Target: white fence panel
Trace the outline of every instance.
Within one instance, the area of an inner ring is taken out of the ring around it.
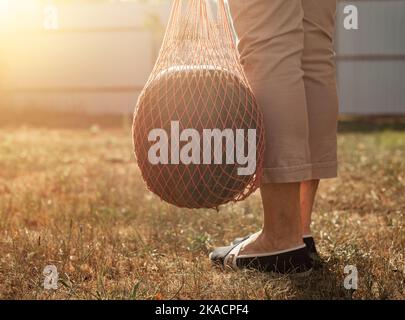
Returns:
[[[96,112],[132,112],[138,96],[153,66],[159,45],[159,41],[151,30],[143,26],[150,13],[156,15],[165,23],[170,8],[168,4],[151,6],[134,3],[107,3],[101,4],[69,4],[57,6],[57,30],[44,30],[44,6],[34,5],[16,11],[9,25],[19,26],[3,35],[3,42],[1,58],[1,78],[3,101],[13,107],[37,107]]]

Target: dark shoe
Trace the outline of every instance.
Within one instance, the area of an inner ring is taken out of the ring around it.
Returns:
[[[243,241],[231,246],[216,248],[209,256],[210,260],[215,264],[225,267],[230,267],[235,270],[242,269],[250,269],[282,275],[307,276],[312,270],[312,263],[305,245],[287,250],[263,254],[241,255],[239,254],[242,247],[249,238],[248,238]]]
[[[310,257],[313,261],[315,263],[319,264],[321,261],[321,259],[317,251],[314,239],[312,236],[305,236],[304,235],[303,240],[308,250]]]
[[[314,239],[312,236],[303,236],[303,241],[307,247],[308,252],[311,259],[313,260],[314,264],[320,264],[321,260],[321,259],[317,251]],[[231,245],[235,245],[240,243],[248,239],[251,235],[244,237],[235,238],[231,244]]]
[[[303,239],[303,241],[306,245],[310,254],[315,254],[318,258],[319,259],[319,255],[317,251],[314,239],[312,236],[304,236]],[[234,245],[239,243],[249,238],[251,235],[244,237],[239,237],[234,239],[231,243],[231,245]]]

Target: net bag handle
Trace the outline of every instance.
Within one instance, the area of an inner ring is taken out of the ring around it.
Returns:
[[[176,30],[175,26],[178,25],[182,17],[186,16],[187,23],[193,24],[194,35],[198,35],[198,31],[206,30],[209,37],[209,34],[211,27],[208,23],[214,19],[208,13],[213,11],[212,5],[206,0],[188,0],[186,12],[191,13],[191,15],[183,15],[183,5],[184,0],[174,0],[167,28],[164,39],[163,44],[167,41],[170,36],[173,36],[173,30]],[[234,43],[235,41],[234,34],[232,30],[230,18],[228,14],[228,6],[226,5],[224,0],[217,0],[217,17],[216,17],[218,26],[222,27],[230,41]],[[185,35],[180,33],[177,36]]]
[[[215,64],[228,70],[232,70],[242,81],[247,87],[251,88],[239,60],[239,55],[236,45],[236,39],[231,19],[229,13],[229,8],[224,0],[217,0],[216,8],[217,12],[216,17],[212,14],[213,10],[213,5],[207,0],[173,0],[173,3],[166,30],[161,47],[152,75],[156,75],[161,71],[169,68],[174,65],[205,65],[212,60]],[[185,48],[185,42],[189,42],[187,50]],[[148,81],[147,85],[153,80],[151,76]],[[201,54],[201,50],[208,51]]]

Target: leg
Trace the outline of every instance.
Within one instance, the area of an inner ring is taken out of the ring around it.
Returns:
[[[308,248],[310,254],[316,254],[316,249],[311,230],[312,210],[316,194],[320,180],[311,180],[309,181],[304,181],[300,183],[300,204],[301,228],[300,234],[302,234],[304,241]],[[265,216],[264,223],[267,226],[262,229],[269,233],[274,233],[276,238],[281,240],[283,236],[276,236],[279,232],[283,233],[283,227],[276,225],[272,225],[272,221],[283,221],[275,216],[272,220],[269,216]],[[285,231],[285,234],[296,234],[296,225],[293,223],[286,223],[285,227],[290,227],[290,231]],[[268,186],[276,186],[276,184],[270,184],[262,187],[262,199],[272,199],[266,195],[264,189]],[[289,191],[285,190],[281,196],[276,196],[275,199],[280,199],[287,196],[289,199],[295,198],[287,195]],[[270,246],[279,247],[283,247],[294,246],[286,243],[282,244],[278,243]],[[265,202],[264,207],[270,208],[271,205],[277,205],[278,201],[272,203],[266,204],[268,201],[262,200]],[[234,240],[233,244],[239,243],[248,237],[241,237]],[[283,207],[283,202],[281,199],[279,205]],[[276,212],[281,212],[283,209],[273,211]],[[280,184],[280,186],[286,186],[286,184]],[[269,209],[267,211],[269,212],[274,210]],[[258,248],[260,252],[263,249]],[[293,212],[294,210],[288,211]]]
[[[211,262],[236,269],[247,268],[270,272],[275,272],[279,274],[296,274],[302,276],[308,275],[314,266],[314,261],[309,252],[307,246],[303,241],[300,214],[300,183],[273,183],[263,185],[261,189],[264,211],[264,219],[262,232],[253,235],[233,245],[229,246],[216,248],[210,255]]]
[[[301,0],[257,0],[243,1],[235,0],[230,2],[235,27],[239,37],[239,48],[242,63],[257,100],[263,111],[266,130],[266,151],[264,183],[261,190],[264,212],[263,232],[241,250],[244,254],[278,251],[303,245],[300,212],[300,181],[311,178],[310,156],[308,140],[309,136],[305,91],[301,66],[302,53],[304,48],[303,12]]]
[[[258,236],[256,240],[248,244],[243,248],[242,253],[246,254],[267,252],[278,251],[298,247],[303,244],[301,223],[300,216],[300,183],[285,183],[283,184],[267,184],[262,186],[261,191],[264,213],[263,230]]]
[[[271,1],[252,0],[248,3],[236,0],[230,3],[240,41],[239,46],[243,65],[259,103],[263,108],[267,133],[266,138],[267,145],[265,183],[304,181],[299,188],[299,203],[302,220],[301,233],[310,234],[311,213],[320,178],[333,178],[337,175],[336,141],[338,106],[336,90],[333,44],[336,4],[336,0]],[[264,210],[263,232],[257,237],[256,241],[245,246],[245,252],[262,252],[265,248],[278,248],[291,246],[298,241],[296,235],[296,190],[293,185],[284,189],[282,183],[262,186],[262,195]],[[304,73],[304,93],[300,93],[301,65],[295,60],[300,54],[300,24],[297,20],[301,4],[304,11],[303,23],[304,33],[304,49],[301,62]],[[312,240],[311,254],[317,253],[312,238],[304,241]],[[282,227],[274,225],[274,221],[280,222]],[[282,92],[282,86],[291,92]],[[276,212],[284,212],[283,216],[279,216]],[[307,98],[304,102],[296,97]],[[283,204],[287,198],[289,205]],[[283,197],[278,191],[283,190]],[[295,118],[295,122],[287,118]],[[271,233],[277,235],[272,238]],[[296,117],[287,117],[292,114]],[[286,216],[284,209],[288,211]],[[287,223],[291,228],[286,227]]]
[[[312,211],[315,198],[319,183],[319,180],[311,180],[307,181],[301,182],[300,189],[300,207],[302,227],[302,233],[304,237],[308,237],[312,235],[311,231],[311,227]]]
[[[337,132],[338,104],[334,58],[334,43],[336,4],[336,0],[303,0],[304,18],[304,48],[302,60],[302,68],[304,72],[304,81],[307,103],[309,130],[309,141],[312,169],[311,180],[301,183],[301,215],[304,235],[311,235],[310,227],[312,210],[320,179],[336,177],[337,173]]]

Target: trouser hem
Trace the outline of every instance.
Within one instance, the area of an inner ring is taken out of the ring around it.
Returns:
[[[312,180],[328,179],[337,177],[337,164],[336,160],[331,162],[323,162],[319,163],[309,164],[299,166],[276,168],[264,168],[262,180],[262,184],[275,183],[285,183],[298,182]]]

